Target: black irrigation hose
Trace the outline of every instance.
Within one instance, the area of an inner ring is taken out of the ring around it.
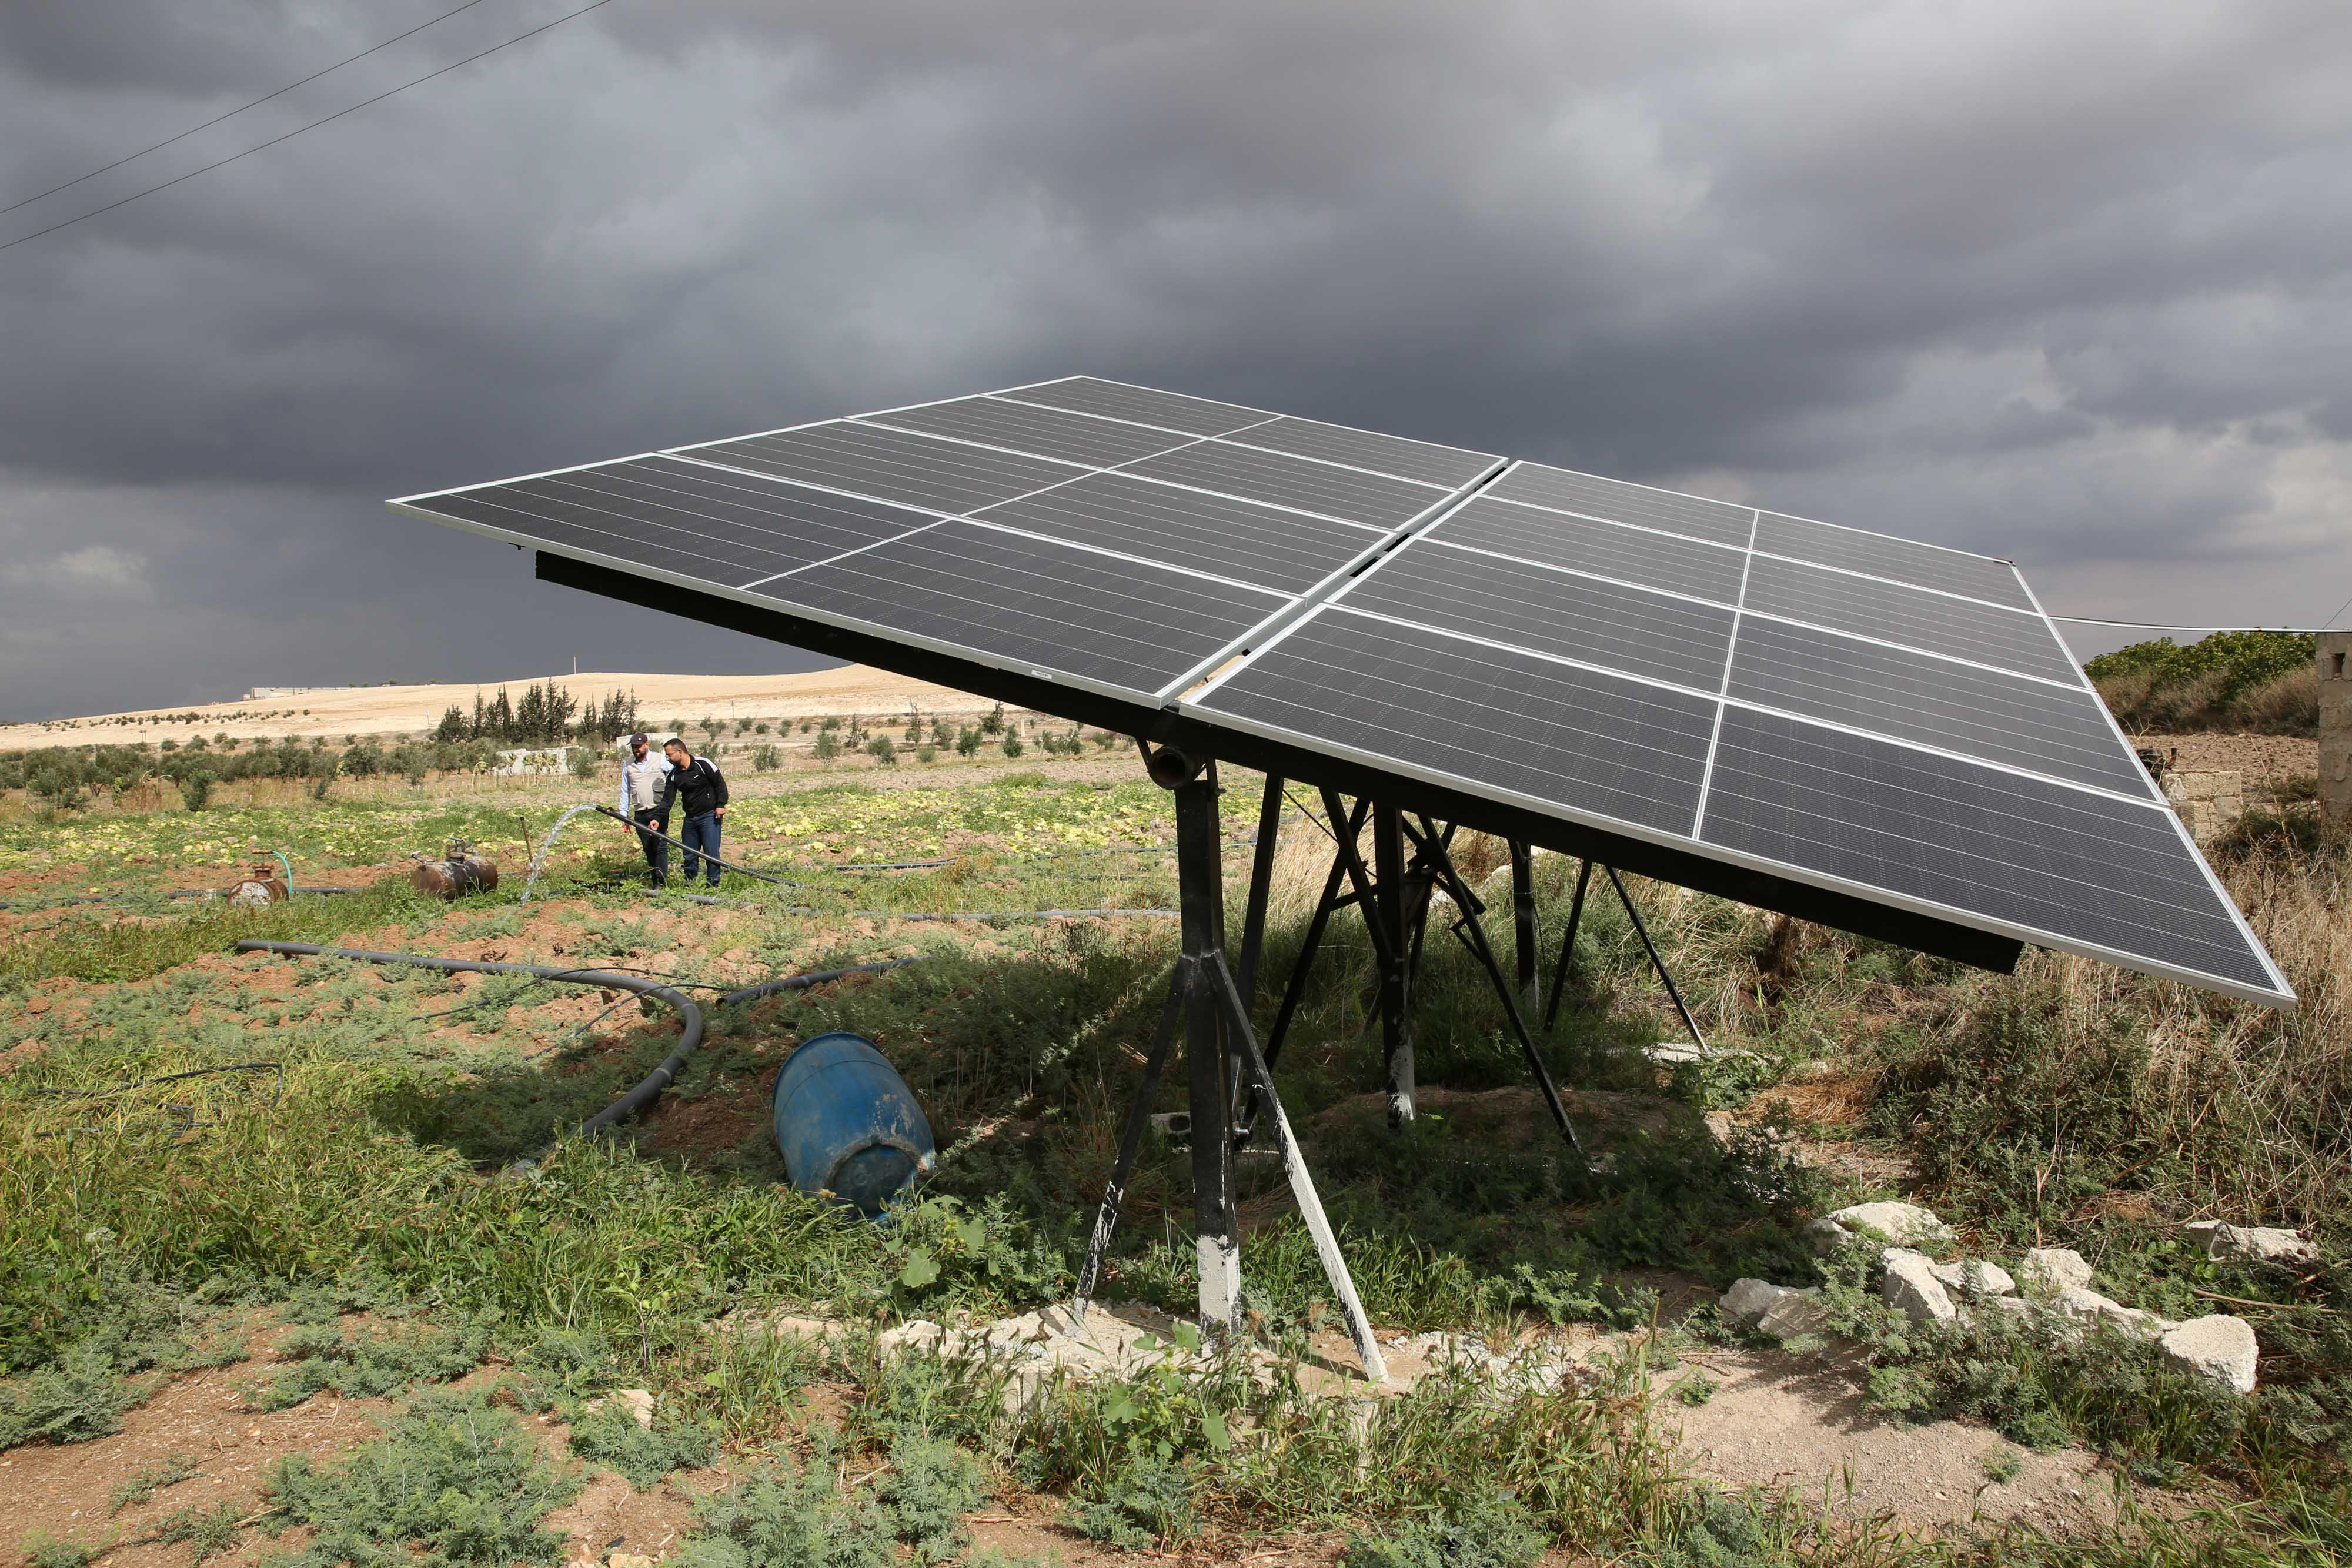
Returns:
[[[653,1103],[674,1080],[704,1037],[704,1015],[696,1003],[672,986],[616,969],[562,968],[553,967],[439,957],[248,938],[236,943],[236,952],[265,952],[286,956],[331,956],[373,963],[403,965],[447,972],[524,975],[535,978],[619,989],[662,1001],[678,1014],[682,1029],[675,1050],[650,1074],[580,1126],[583,1135],[628,1117]],[[715,1005],[725,1006],[786,990],[803,988],[857,973],[887,969],[920,960],[909,957],[766,981],[721,995]]]

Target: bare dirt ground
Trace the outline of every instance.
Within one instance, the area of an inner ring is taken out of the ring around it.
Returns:
[[[832,714],[902,715],[913,705],[927,714],[968,715],[985,711],[993,705],[964,693],[857,664],[817,672],[737,676],[598,672],[551,676],[530,674],[469,683],[333,688],[293,695],[0,726],[0,750],[84,742],[123,744],[226,732],[234,738],[403,734],[429,731],[450,705],[469,710],[477,694],[491,697],[502,685],[514,699],[537,680],[552,680],[583,703],[617,691],[634,691],[649,723],[654,717],[798,719]],[[193,726],[176,716],[193,711],[200,717]]]
[[[2074,1447],[2042,1453],[2016,1449],[1986,1427],[1950,1421],[1900,1425],[1865,1408],[1853,1372],[1832,1356],[1798,1356],[1780,1352],[1714,1349],[1683,1355],[1683,1369],[1660,1379],[1664,1388],[1701,1375],[1717,1385],[1703,1404],[1689,1407],[1671,1399],[1659,1402],[1660,1420],[1669,1432],[1678,1428],[1680,1456],[1693,1472],[1729,1488],[1790,1489],[1838,1512],[1892,1518],[1924,1533],[1947,1533],[2021,1519],[2046,1531],[2114,1515],[2112,1485],[2090,1453]],[[2016,1472],[2005,1482],[1990,1479],[1987,1462],[1999,1455],[2014,1455]]]

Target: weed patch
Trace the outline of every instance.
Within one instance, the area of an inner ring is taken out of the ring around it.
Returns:
[[[577,1493],[581,1478],[553,1469],[513,1413],[492,1405],[481,1394],[430,1393],[415,1401],[383,1438],[362,1447],[332,1469],[317,1468],[305,1454],[289,1456],[269,1476],[277,1523],[309,1525],[318,1532],[311,1545],[289,1560],[287,1568],[413,1568],[465,1565],[468,1568],[507,1568],[510,1563],[553,1564],[561,1560],[563,1539],[541,1525],[547,1513]]]

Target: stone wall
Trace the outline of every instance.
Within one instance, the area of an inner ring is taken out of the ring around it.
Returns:
[[[2201,846],[2210,843],[2234,826],[2244,812],[2243,773],[2236,769],[2167,769],[2161,778],[2162,791],[2187,825],[2192,840]]]
[[[2352,821],[2352,632],[2328,632],[2318,634],[2316,654],[2319,696],[2319,793],[2322,809],[2330,819],[2339,821]]]

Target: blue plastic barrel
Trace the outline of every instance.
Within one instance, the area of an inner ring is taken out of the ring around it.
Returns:
[[[785,1061],[773,1088],[773,1128],[791,1181],[798,1192],[838,1199],[871,1217],[935,1164],[935,1142],[927,1118],[903,1079],[869,1040],[853,1033],[835,1030],[808,1040]]]

